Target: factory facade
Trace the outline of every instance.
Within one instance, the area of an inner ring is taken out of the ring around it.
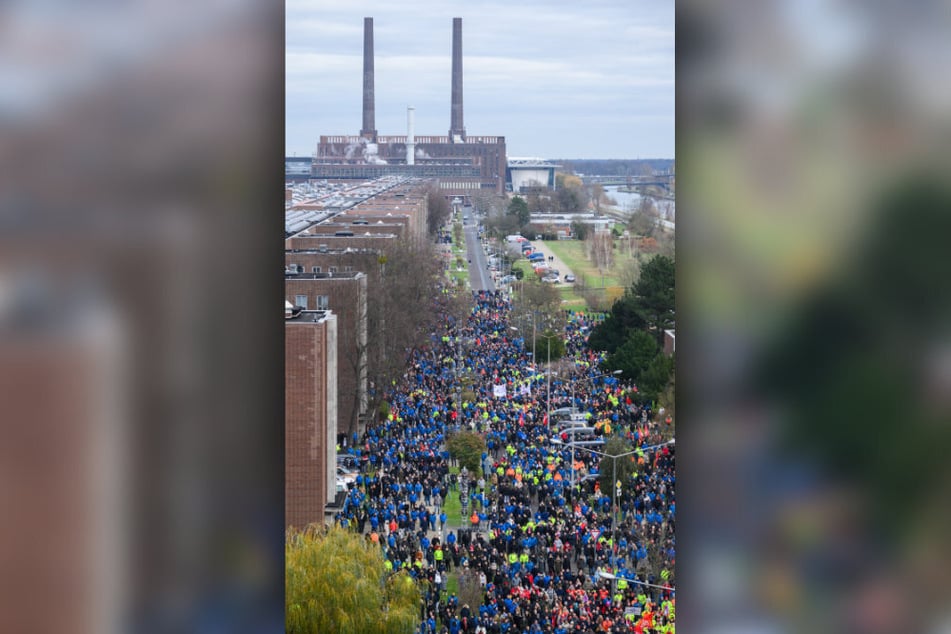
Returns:
[[[364,19],[363,127],[358,135],[321,136],[311,164],[311,178],[332,180],[368,180],[389,175],[405,176],[433,180],[449,195],[466,197],[481,189],[503,195],[506,181],[506,149],[504,136],[467,136],[463,120],[462,18],[453,18],[451,94],[451,124],[446,136],[416,136],[414,129],[414,109],[410,106],[407,113],[407,134],[402,136],[379,136],[375,127],[373,18]]]

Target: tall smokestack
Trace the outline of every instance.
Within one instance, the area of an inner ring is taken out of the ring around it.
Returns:
[[[377,135],[375,127],[374,67],[373,24],[373,17],[365,17],[364,22],[363,82],[363,126],[359,135],[368,138],[375,142]]]
[[[465,131],[463,121],[463,88],[462,65],[462,18],[453,18],[452,60],[451,111],[451,127],[449,133],[450,141],[465,141]]]
[[[407,109],[407,129],[406,152],[406,161],[407,165],[415,165],[415,145],[414,122],[414,107],[410,106]]]

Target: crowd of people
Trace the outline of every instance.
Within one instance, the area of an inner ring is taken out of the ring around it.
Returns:
[[[362,467],[336,520],[381,545],[388,570],[408,570],[424,588],[418,634],[629,632],[673,632],[675,627],[675,445],[667,439],[666,420],[637,398],[636,388],[601,370],[602,355],[584,344],[594,323],[582,314],[570,315],[565,328],[566,354],[557,377],[536,364],[519,331],[510,326],[511,302],[503,292],[479,291],[467,318],[443,314],[444,332],[434,333],[429,346],[413,352],[407,374],[388,393],[389,415],[369,427],[347,450]],[[570,438],[559,437],[554,413],[571,407],[602,437],[622,436],[631,444],[634,470],[618,491],[599,488],[600,445],[572,448]],[[480,473],[453,469],[446,439],[458,430],[476,431],[486,440]],[[458,579],[459,586],[478,584],[477,600],[460,605],[460,594],[447,591],[450,574]],[[459,493],[467,510],[457,526],[446,517],[445,501]]]

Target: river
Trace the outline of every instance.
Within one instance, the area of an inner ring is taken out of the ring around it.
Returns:
[[[618,191],[618,186],[608,186],[604,188],[606,194],[617,201],[617,208],[624,211],[631,211],[637,209],[641,199],[641,195],[637,193],[624,192]],[[655,204],[662,213],[662,217],[667,220],[673,221],[675,214],[675,201],[667,199],[654,199]]]

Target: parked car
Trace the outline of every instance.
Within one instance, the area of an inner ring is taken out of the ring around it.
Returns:
[[[569,274],[565,276],[564,281],[567,283],[574,283],[576,280],[575,276],[571,274]]]
[[[556,284],[560,282],[560,279],[556,276],[549,276],[551,275],[542,278],[543,282]]]

